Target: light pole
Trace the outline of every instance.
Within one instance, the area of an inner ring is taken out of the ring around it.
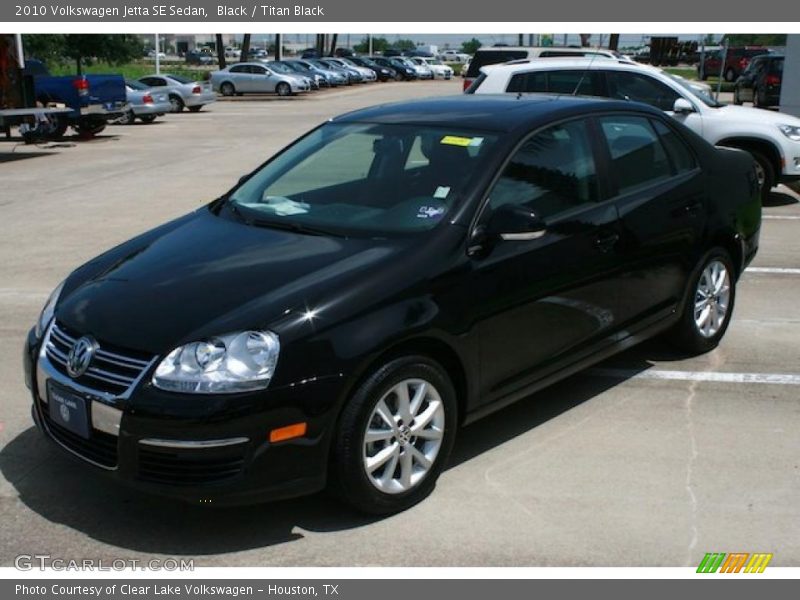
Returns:
[[[160,37],[158,33],[154,34],[155,44],[155,64],[156,74],[160,76],[160,59],[159,55],[160,49]]]

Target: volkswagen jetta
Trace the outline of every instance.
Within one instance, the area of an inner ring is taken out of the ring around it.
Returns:
[[[369,108],[330,120],[294,142],[208,205],[124,243],[78,268],[52,293],[26,343],[25,364],[36,422],[48,438],[88,465],[141,488],[198,502],[249,502],[315,492],[328,485],[358,509],[381,514],[404,509],[429,494],[445,465],[459,427],[653,335],[664,333],[682,350],[697,353],[714,348],[732,318],[736,281],[757,250],[761,211],[753,159],[744,151],[715,148],[656,109],[632,103],[570,97],[516,98],[508,95],[443,98]]]

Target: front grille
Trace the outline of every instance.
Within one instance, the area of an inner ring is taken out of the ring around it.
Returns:
[[[99,346],[86,373],[73,380],[86,387],[116,395],[122,395],[135,383],[152,362],[153,357],[136,351],[116,348],[101,342]],[[54,323],[45,344],[45,351],[48,359],[59,372],[69,377],[66,366],[68,354],[81,335],[57,323]]]
[[[47,406],[43,406],[40,412],[44,421],[46,428],[54,439],[73,452],[84,458],[107,468],[115,468],[117,464],[117,437],[97,430],[91,430],[90,438],[86,439],[64,428],[50,419]]]
[[[242,470],[245,462],[245,446],[241,445],[233,448],[180,451],[166,448],[139,448],[139,479],[150,482],[171,485],[200,485],[221,482],[237,476]]]

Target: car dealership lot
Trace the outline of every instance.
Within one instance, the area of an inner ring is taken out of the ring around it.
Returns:
[[[194,557],[197,565],[221,566],[318,565],[696,565],[707,551],[774,552],[773,565],[799,565],[800,427],[800,206],[797,195],[782,187],[765,210],[760,254],[741,281],[733,323],[720,347],[709,355],[681,360],[656,341],[632,350],[461,431],[452,462],[431,497],[405,513],[379,520],[365,518],[322,496],[236,509],[193,507],[132,492],[93,475],[49,445],[33,427],[19,360],[23,339],[50,290],[74,267],[117,243],[214,198],[285,143],[330,116],[378,102],[460,91],[461,81],[358,86],[290,100],[219,102],[201,113],[170,115],[155,124],[108,128],[100,138],[71,147],[19,147],[0,141],[0,251],[5,259],[0,267],[0,406],[0,512],[5,530],[0,545],[0,565],[11,565],[17,554],[47,553],[63,558],[142,558],[167,555]]]

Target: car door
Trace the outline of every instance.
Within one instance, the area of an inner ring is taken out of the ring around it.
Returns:
[[[252,79],[253,91],[264,93],[274,93],[277,84],[278,76],[269,69],[256,65],[251,67],[252,71]]]
[[[251,92],[253,91],[251,81],[250,67],[247,65],[234,65],[229,68],[230,77],[234,86],[236,91],[242,93]]]
[[[481,376],[481,402],[487,403],[522,390],[538,379],[608,342],[616,327],[616,295],[618,223],[615,205],[605,201],[601,176],[595,158],[595,134],[591,120],[577,119],[553,126],[533,134],[514,152],[491,189],[478,221],[478,227],[486,227],[495,215],[507,205],[518,205],[535,214],[546,226],[536,239],[487,241],[488,249],[472,257],[471,290],[469,294],[480,340]]]
[[[619,298],[618,313],[619,323],[630,333],[671,313],[684,292],[690,270],[694,267],[706,220],[707,193],[706,180],[691,149],[667,118],[630,114],[616,114],[598,117],[598,123],[607,156],[608,171],[612,177],[612,191],[619,216],[621,237],[617,249],[623,261],[623,273],[618,282]]]

